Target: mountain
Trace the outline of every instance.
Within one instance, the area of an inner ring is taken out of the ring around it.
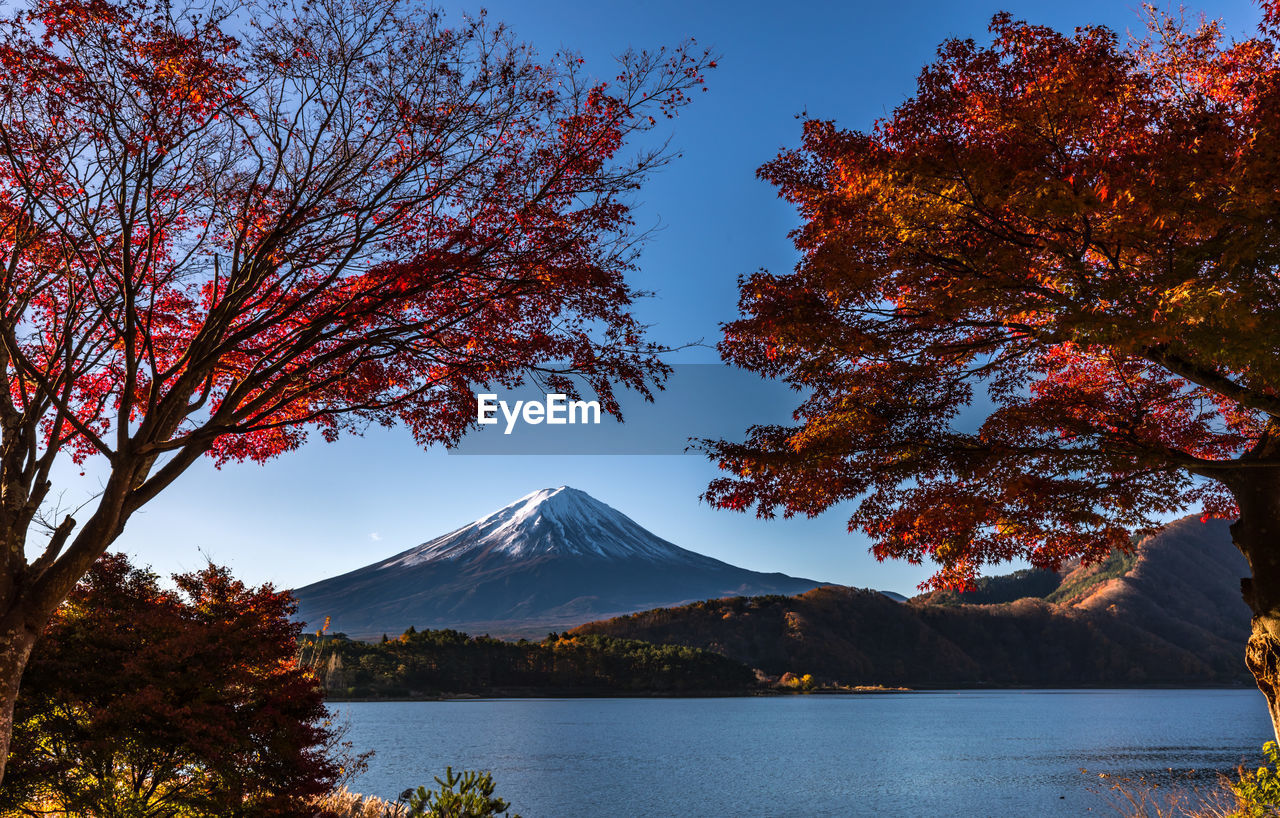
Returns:
[[[876,592],[825,586],[794,597],[717,600],[635,614],[580,626],[572,634],[594,634],[711,649],[772,675],[810,673],[822,681],[919,687],[1170,684],[1179,685],[1251,683],[1242,658],[1251,615],[1240,597],[1239,578],[1249,574],[1245,560],[1231,544],[1227,522],[1183,518],[1138,544],[1132,553],[1117,552],[1100,564],[1071,566],[1061,573],[1026,571],[985,581],[974,594],[933,593],[900,604]]]
[[[536,491],[467,526],[366,567],[295,590],[300,618],[312,628],[329,616],[331,630],[359,637],[399,634],[409,627],[455,629],[498,636],[538,636],[605,616],[717,597],[801,593],[821,583],[778,573],[761,573],[743,569],[677,546],[650,533],[630,518],[579,490],[563,487]]]

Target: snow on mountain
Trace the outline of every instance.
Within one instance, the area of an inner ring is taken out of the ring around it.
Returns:
[[[522,558],[551,554],[613,559],[639,559],[695,564],[711,559],[679,547],[652,534],[620,512],[577,489],[561,486],[533,492],[469,525],[430,541],[381,563],[378,567],[384,569],[412,566],[427,562],[498,556]]]
[[[563,486],[534,492],[466,526],[368,566],[294,590],[299,605],[298,618],[313,625],[330,616],[333,630],[359,638],[401,633],[411,625],[418,628],[448,628],[500,636],[538,636],[604,617],[718,597],[802,593],[822,583],[783,574],[750,571],[680,547],[651,533],[625,515],[581,491]]]

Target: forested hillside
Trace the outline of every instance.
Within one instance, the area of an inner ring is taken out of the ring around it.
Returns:
[[[1250,683],[1242,658],[1249,625],[1249,613],[1240,598],[1239,578],[1248,574],[1243,559],[1231,544],[1226,522],[1186,518],[1139,544],[1133,554],[1117,553],[1101,564],[1072,567],[1061,574],[1027,571],[986,582],[971,594],[934,593],[901,604],[875,592],[828,585],[801,595],[712,600],[676,608],[655,610],[581,626],[573,634],[597,634],[706,648],[775,675],[785,672],[810,673],[823,682],[894,686],[1204,684]]]

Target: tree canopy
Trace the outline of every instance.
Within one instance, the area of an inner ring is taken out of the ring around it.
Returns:
[[[124,555],[109,554],[97,562],[55,616],[29,664],[18,709],[12,760],[0,804],[3,814],[41,814],[54,809],[81,816],[145,815],[238,816],[297,815],[300,804],[327,791],[344,772],[338,733],[330,724],[319,682],[298,662],[297,637],[301,626],[289,619],[296,606],[287,592],[247,587],[218,566],[175,577],[176,591],[164,590],[154,574],[132,566]]]
[[[720,349],[730,362],[786,380],[805,393],[793,426],[754,427],[745,442],[707,441],[707,452],[726,472],[706,493],[717,506],[761,513],[815,514],[847,500],[857,503],[849,525],[871,535],[877,557],[937,563],[936,585],[966,586],[984,564],[1026,557],[1035,567],[1056,569],[1070,556],[1100,558],[1188,504],[1216,516],[1236,516],[1242,490],[1280,465],[1276,437],[1280,415],[1280,235],[1274,215],[1280,205],[1280,5],[1269,4],[1257,38],[1228,44],[1214,22],[1189,29],[1152,11],[1149,37],[1125,43],[1105,27],[1085,27],[1068,34],[997,15],[990,44],[949,40],[920,76],[916,94],[868,131],[845,130],[826,120],[805,123],[803,147],[785,152],[759,170],[800,213],[804,224],[792,234],[803,257],[792,274],[757,273],[741,280],[741,318],[727,325]]]
[[[640,137],[685,106],[713,61],[692,46],[624,54],[607,81],[591,79],[582,59],[568,52],[542,55],[481,15],[453,20],[409,0],[294,0],[221,4],[151,0],[33,0],[0,19],[0,700],[0,769],[21,667],[49,615],[136,512],[199,459],[262,461],[296,448],[314,432],[328,439],[374,424],[404,424],[423,445],[455,442],[474,422],[473,392],[535,378],[566,392],[594,391],[610,411],[617,383],[648,393],[667,371],[629,309],[639,293],[627,280],[641,238],[630,217],[631,197],[648,174],[672,157],[660,139]],[[100,491],[74,519],[52,479],[55,462],[100,457],[107,467]]]

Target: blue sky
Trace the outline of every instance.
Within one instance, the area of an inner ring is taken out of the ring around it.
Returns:
[[[684,155],[641,191],[639,225],[662,225],[643,254],[634,284],[658,294],[637,309],[658,340],[672,344],[717,339],[718,325],[736,315],[736,276],[763,267],[779,271],[792,267],[796,255],[785,234],[796,224],[793,211],[753,175],[756,167],[799,139],[799,112],[864,129],[911,94],[917,74],[943,39],[954,36],[984,38],[990,15],[1003,8],[1022,18],[1065,30],[1097,22],[1121,31],[1142,29],[1138,6],[1131,2],[1014,3],[985,0],[950,2],[647,2],[494,0],[486,8],[540,50],[575,49],[603,76],[611,75],[611,56],[628,48],[652,48],[691,37],[722,55],[705,92],[675,122],[673,143]],[[846,533],[847,509],[836,509],[815,520],[757,521],[753,517],[711,510],[696,499],[715,470],[694,456],[451,456],[441,450],[422,451],[403,430],[374,430],[362,438],[311,444],[266,466],[236,465],[217,470],[203,461],[131,521],[117,546],[163,573],[196,568],[206,554],[247,580],[294,587],[358,567],[451,530],[535,489],[566,484],[585,490],[675,543],[748,568],[910,593],[930,573],[928,568],[874,561],[862,536]],[[1191,8],[1223,21],[1229,34],[1249,34],[1259,15],[1253,3],[1234,0]],[[680,361],[713,362],[714,352],[691,349]],[[445,2],[446,14],[476,10],[478,6]]]

